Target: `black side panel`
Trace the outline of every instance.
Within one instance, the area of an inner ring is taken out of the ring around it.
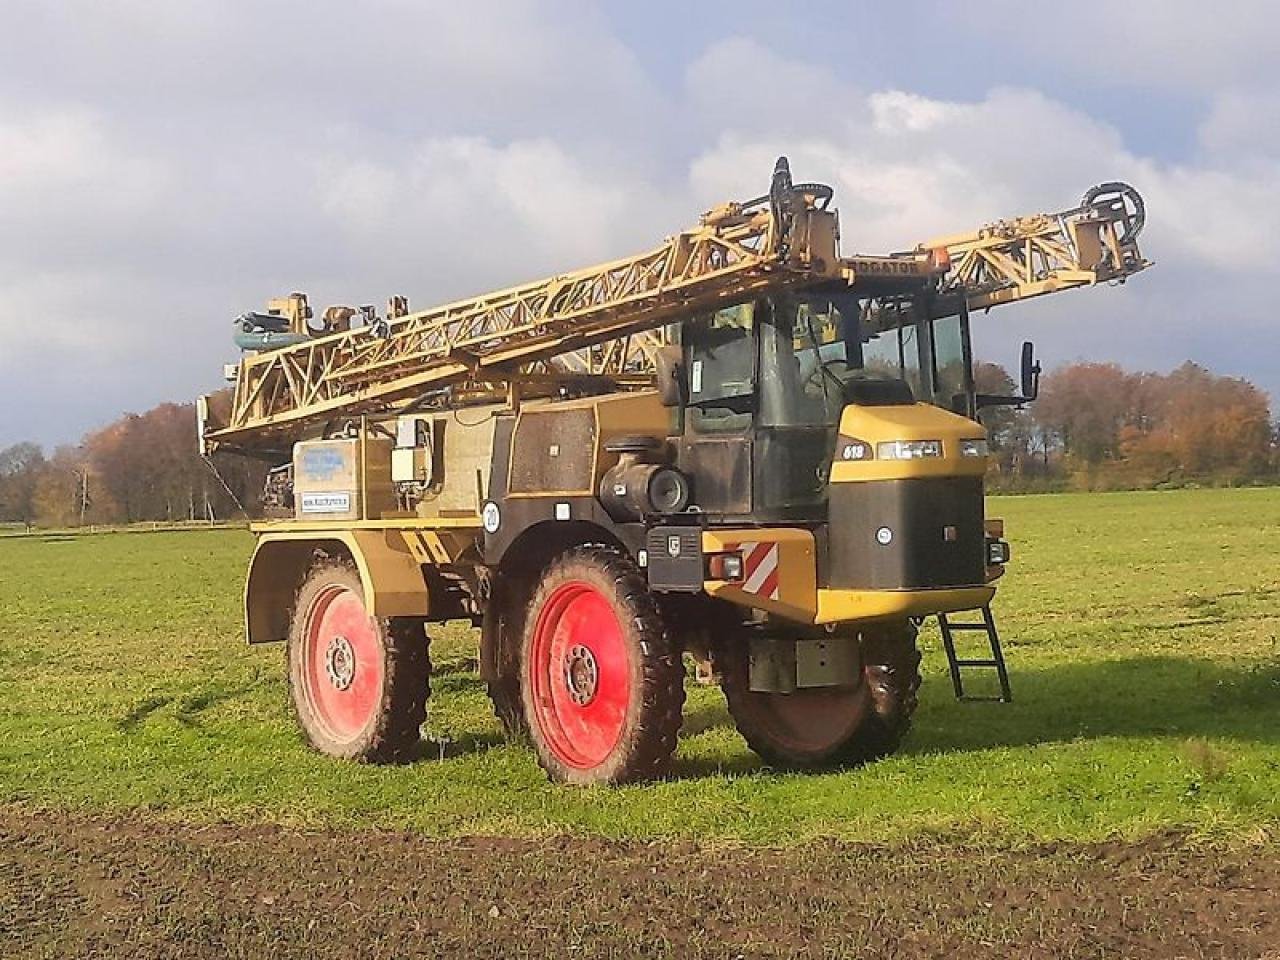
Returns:
[[[830,485],[830,521],[826,586],[842,589],[917,589],[982,585],[985,579],[982,478],[953,477],[842,483]]]
[[[581,542],[600,542],[602,530],[619,541],[634,558],[645,543],[645,526],[640,523],[615,523],[594,497],[572,496],[549,496],[545,497],[508,497],[501,500],[495,499],[497,528],[485,531],[484,546],[485,564],[498,565],[514,543],[533,527],[538,529],[530,534],[540,546],[558,543],[562,537]]]
[[[516,417],[508,414],[499,416],[495,425],[493,443],[493,452],[487,489],[489,498],[498,501],[504,499],[508,491],[507,487],[512,435]]]
[[[758,427],[754,451],[754,514],[762,521],[791,519],[810,522],[820,522],[825,518],[828,484],[834,439],[834,430],[824,427]]]
[[[678,466],[692,479],[693,501],[703,512],[715,514],[750,514],[752,509],[751,442],[747,436],[738,435],[724,438],[700,437],[685,437],[680,439]]]

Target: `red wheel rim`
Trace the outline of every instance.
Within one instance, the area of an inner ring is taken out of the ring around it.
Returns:
[[[589,583],[575,581],[561,585],[553,591],[539,612],[534,630],[529,666],[530,680],[538,726],[549,749],[561,763],[579,769],[591,769],[603,763],[618,745],[624,730],[631,697],[631,670],[622,628],[609,600]]]
[[[334,585],[322,590],[313,602],[308,620],[304,654],[303,677],[307,701],[324,731],[336,740],[352,740],[361,733],[374,715],[381,699],[384,669],[375,623],[367,614],[361,597],[349,587]]]

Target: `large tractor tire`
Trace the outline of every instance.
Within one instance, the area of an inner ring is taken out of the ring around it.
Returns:
[[[922,682],[920,667],[922,658],[917,645],[918,628],[909,620],[863,630],[862,635],[863,674],[871,693],[872,711],[858,735],[858,761],[864,762],[883,758],[896,752],[909,730],[918,702],[918,692]]]
[[[533,595],[526,615],[521,657],[523,677],[522,694],[526,724],[539,762],[553,780],[574,784],[616,784],[660,777],[667,769],[681,723],[684,694],[682,661],[640,570],[624,554],[606,547],[592,546],[572,549],[550,564]]]
[[[337,758],[377,763],[401,762],[412,757],[419,745],[429,691],[430,661],[425,621],[421,618],[373,618],[365,608],[363,588],[358,572],[345,563],[324,559],[310,570],[298,592],[287,643],[289,687],[296,718],[307,743],[320,752]]]
[[[788,694],[750,691],[748,644],[741,636],[720,644],[716,653],[722,688],[737,729],[751,747],[768,765],[783,769],[813,769],[865,763],[887,756],[897,749],[910,726],[921,680],[915,626],[905,622],[862,629],[860,636],[861,675],[859,683],[853,686],[800,689]]]
[[[481,654],[481,672],[494,713],[509,739],[522,740],[527,737],[528,730],[525,719],[521,690],[520,650],[529,599],[527,589],[516,575],[497,577],[487,605],[482,625]]]

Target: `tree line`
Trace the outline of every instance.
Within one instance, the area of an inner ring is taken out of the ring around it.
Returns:
[[[59,447],[47,454],[37,443],[21,442],[0,450],[0,521],[45,527],[63,527],[96,524],[125,524],[143,521],[224,520],[257,515],[265,464],[236,456],[218,455],[208,463],[197,453],[195,405],[166,403],[141,414],[127,414],[102,429],[87,434],[78,444]]]
[[[1024,409],[997,407],[984,409],[979,416],[987,427],[993,456],[990,485],[993,489],[1016,490],[1088,489],[1142,489],[1194,485],[1233,485],[1276,482],[1280,475],[1280,427],[1272,419],[1267,394],[1246,380],[1216,375],[1190,361],[1167,374],[1127,371],[1115,363],[1077,363],[1061,367],[1044,377],[1038,399]],[[1006,395],[1017,392],[1006,369],[985,362],[974,369],[979,392]]]
[[[1167,374],[1130,372],[1113,363],[1075,363],[1046,374],[1038,400],[1024,408],[990,407],[979,414],[988,430],[992,452],[990,487],[999,490],[1116,489],[1185,485],[1275,482],[1280,474],[1278,426],[1272,419],[1266,394],[1245,380],[1218,376],[1190,362]],[[0,521],[48,527],[163,521],[231,519],[259,515],[265,463],[221,453],[208,463],[197,454],[194,405],[165,403],[141,415],[129,414],[75,443],[47,453],[36,443],[22,442],[0,450]],[[1008,396],[1016,392],[1012,378],[999,364],[981,363],[975,371],[979,393]]]

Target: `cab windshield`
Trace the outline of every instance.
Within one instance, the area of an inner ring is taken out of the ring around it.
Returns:
[[[866,300],[848,292],[810,293],[737,305],[717,311],[686,334],[691,346],[691,410],[697,432],[738,432],[753,423],[763,427],[834,427],[844,406],[860,392],[855,381],[905,382],[915,399],[965,413],[970,392],[964,322],[960,316],[941,317],[931,322],[913,319],[909,303]]]
[[[824,502],[835,434],[843,409],[851,404],[930,402],[958,412],[967,412],[972,395],[968,366],[967,323],[962,317],[916,320],[910,300],[867,300],[846,291],[805,293],[753,301],[727,307],[681,327],[688,368],[685,429],[690,456],[704,457],[726,476],[749,468],[751,477],[749,505],[723,493],[720,510],[808,516]],[[716,502],[712,487],[703,487],[709,502]]]
[[[959,316],[937,318],[931,328],[927,321],[914,321],[905,306],[883,305],[845,293],[793,297],[775,304],[771,325],[761,332],[761,370],[766,373],[760,388],[761,425],[827,425],[837,423],[840,411],[855,391],[850,389],[854,381],[905,381],[916,399],[963,412],[967,405],[968,385],[963,323]]]

